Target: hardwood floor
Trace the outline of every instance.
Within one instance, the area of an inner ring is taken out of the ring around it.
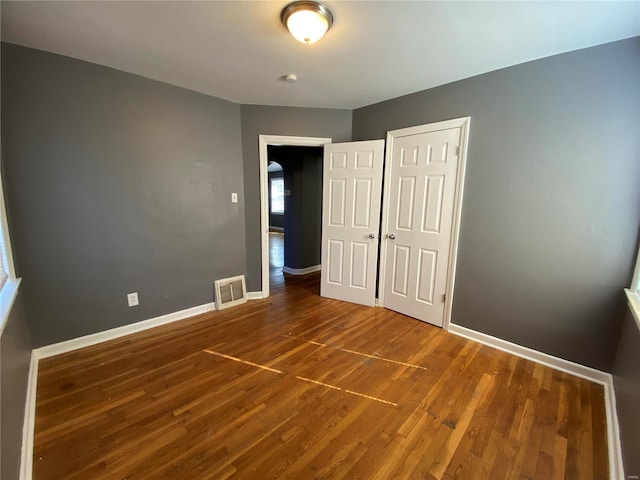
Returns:
[[[277,478],[446,479],[608,479],[607,447],[603,387],[458,337],[382,308],[369,308],[318,297],[319,273],[284,279],[285,287],[275,290],[272,297],[220,312],[213,312],[39,362],[34,461],[34,479],[267,479]]]
[[[282,271],[284,264],[284,234],[277,232],[269,232],[269,259],[270,289],[284,287],[284,275]]]

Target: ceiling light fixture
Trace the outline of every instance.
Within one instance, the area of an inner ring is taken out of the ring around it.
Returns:
[[[301,42],[308,44],[316,43],[330,28],[333,22],[333,14],[327,6],[321,3],[314,1],[296,1],[287,5],[282,11],[281,16],[281,20],[295,38]]]

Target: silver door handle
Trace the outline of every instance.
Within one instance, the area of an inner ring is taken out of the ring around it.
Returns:
[[[369,239],[375,239],[375,235],[374,233],[370,233],[368,236]]]
[[[396,235],[392,233],[388,234],[387,236],[390,240],[394,240],[396,237]]]

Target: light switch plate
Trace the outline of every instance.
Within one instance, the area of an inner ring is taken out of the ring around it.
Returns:
[[[238,203],[238,197],[237,193],[233,192],[235,193],[231,193],[231,199],[232,203]]]

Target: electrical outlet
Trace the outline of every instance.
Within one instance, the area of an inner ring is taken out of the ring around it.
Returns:
[[[231,193],[231,199],[232,203],[238,203],[238,197],[237,193]]]
[[[127,296],[128,306],[131,307],[139,305],[138,292],[133,292],[135,293],[131,293],[127,294]]]

